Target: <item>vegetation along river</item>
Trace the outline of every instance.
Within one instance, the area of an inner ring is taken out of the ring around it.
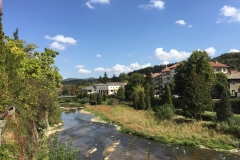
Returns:
[[[218,151],[186,146],[167,145],[157,142],[132,135],[121,133],[117,131],[117,127],[113,125],[107,123],[101,122],[97,122],[95,116],[86,112],[82,111],[76,111],[72,112],[62,112],[62,118],[64,122],[63,129],[60,133],[59,136],[60,143],[67,143],[67,139],[71,136],[73,143],[73,147],[81,150],[78,159],[85,160],[163,160],[167,159],[180,160],[239,160],[240,157],[236,155]]]

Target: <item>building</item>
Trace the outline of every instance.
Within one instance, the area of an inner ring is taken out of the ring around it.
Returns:
[[[240,72],[232,71],[230,72],[227,65],[224,64],[217,61],[213,62],[209,62],[210,64],[213,68],[215,73],[219,73],[221,72],[226,74],[228,79],[229,84],[230,92],[232,96],[236,96],[240,97]],[[156,95],[163,92],[163,90],[170,82],[176,73],[176,68],[178,65],[178,63],[169,67],[165,66],[167,67],[165,68],[159,73],[152,74],[153,82],[155,90],[155,93]]]
[[[159,73],[152,74],[152,83],[153,81],[155,95],[159,95],[159,92],[160,94],[163,90],[162,85],[162,73],[161,72]]]
[[[229,85],[230,92],[231,96],[238,97],[240,97],[240,72],[236,71],[232,71],[227,74]]]
[[[228,66],[219,62],[215,61],[216,62],[209,62],[210,64],[213,68],[215,73],[217,73],[221,72],[227,74],[228,72]]]
[[[82,91],[87,91],[88,94],[98,94],[98,93],[102,94],[106,93],[108,95],[112,95],[116,93],[121,86],[123,89],[126,84],[125,82],[108,82],[105,84],[101,83],[95,84],[95,85],[83,88]]]
[[[165,88],[170,82],[176,73],[176,67],[178,66],[178,62],[177,64],[175,64],[169,67],[165,66],[167,67],[165,68],[161,71],[162,75],[162,87]]]

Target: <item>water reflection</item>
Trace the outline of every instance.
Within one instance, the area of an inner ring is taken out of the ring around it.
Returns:
[[[63,126],[64,130],[60,132],[60,142],[67,142],[68,137],[71,137],[73,141],[73,146],[81,150],[79,157],[79,159],[100,160],[104,159],[109,160],[120,160],[124,159],[129,160],[157,160],[162,159],[191,160],[204,160],[202,159],[211,160],[209,159],[218,160],[239,160],[240,158],[239,156],[222,152],[219,152],[212,150],[196,148],[196,147],[181,146],[167,145],[156,142],[148,139],[144,139],[136,136],[120,133],[116,129],[116,127],[106,123],[95,122],[91,122],[91,119],[95,117],[94,115],[85,113],[80,110],[77,110],[69,112],[62,112],[62,119],[65,121]]]

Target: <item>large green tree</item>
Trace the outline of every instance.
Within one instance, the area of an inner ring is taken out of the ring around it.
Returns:
[[[192,117],[196,119],[200,119],[204,111],[208,109],[212,109],[211,91],[213,88],[216,82],[216,76],[213,69],[210,65],[209,60],[210,62],[210,58],[206,52],[197,50],[193,52],[187,60],[180,63],[178,67],[177,68],[177,74],[174,76],[176,85],[174,86],[178,86],[177,93],[184,95],[183,108],[183,110],[186,116]]]
[[[124,89],[121,87],[120,87],[117,92],[117,98],[120,100],[124,100],[125,98]]]

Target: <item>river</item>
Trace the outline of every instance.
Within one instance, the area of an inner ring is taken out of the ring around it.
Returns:
[[[80,111],[73,112],[62,112],[62,118],[64,122],[63,129],[59,135],[59,139],[61,143],[67,143],[68,138],[71,137],[73,142],[73,147],[81,150],[78,159],[85,160],[166,160],[164,159],[171,160],[239,160],[240,156],[223,152],[216,151],[214,150],[202,149],[195,147],[183,146],[167,145],[147,139],[128,134],[121,133],[117,131],[117,127],[113,125],[105,123],[99,122],[94,122],[90,121],[96,117],[92,114],[87,113]]]

